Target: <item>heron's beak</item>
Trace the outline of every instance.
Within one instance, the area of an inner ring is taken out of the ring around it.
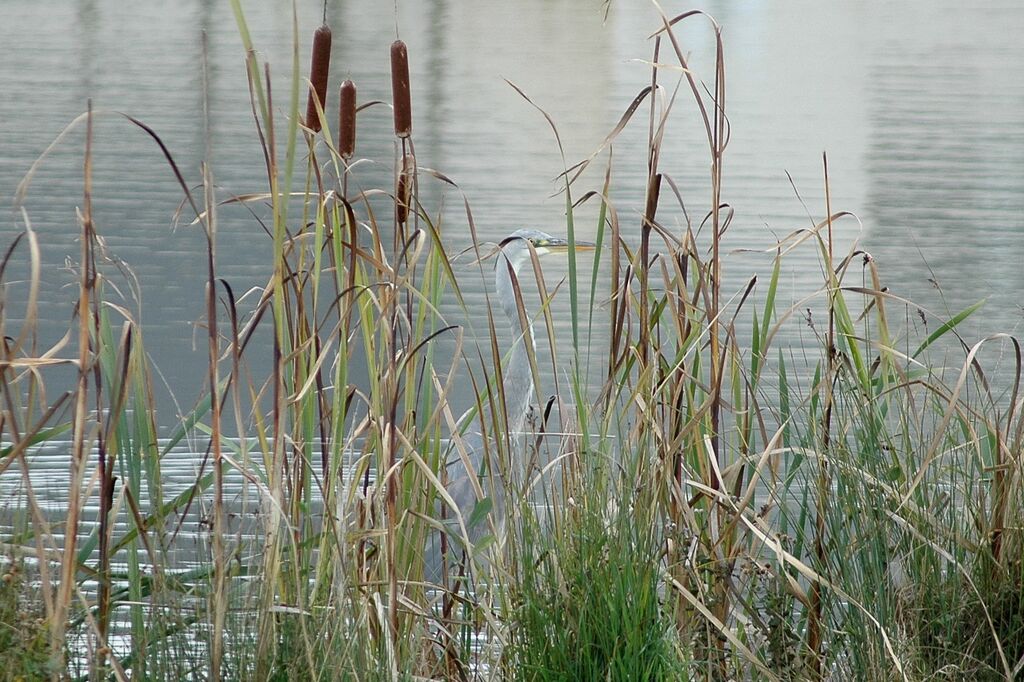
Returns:
[[[539,251],[551,253],[564,253],[570,251],[570,243],[563,239],[554,238],[550,239],[540,239],[532,241],[533,246]],[[596,244],[591,242],[576,240],[574,243],[575,251],[587,251],[596,249]]]

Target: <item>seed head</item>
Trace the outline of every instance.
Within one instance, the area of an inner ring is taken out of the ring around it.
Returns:
[[[352,158],[355,149],[356,131],[356,87],[351,80],[345,80],[340,87],[339,96],[340,103],[339,116],[338,150],[343,159]]]
[[[407,48],[404,42],[397,39],[391,46],[391,66],[395,133],[398,138],[405,138],[410,136],[412,129],[412,120],[410,86]]]
[[[307,109],[305,121],[306,126],[315,132],[320,131],[321,127],[320,119],[317,113],[316,102],[319,102],[321,109],[325,107],[331,49],[331,29],[325,24],[316,29],[314,34],[310,72],[310,80],[312,84],[307,103]]]

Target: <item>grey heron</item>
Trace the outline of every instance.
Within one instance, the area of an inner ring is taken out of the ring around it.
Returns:
[[[559,239],[538,230],[520,229],[510,234],[499,243],[494,266],[495,296],[511,326],[513,342],[503,367],[500,386],[503,391],[505,420],[501,423],[506,426],[512,443],[523,428],[530,406],[534,385],[530,358],[536,348],[527,346],[535,340],[529,314],[521,316],[517,292],[519,288],[517,276],[521,268],[532,260],[531,250],[538,256],[568,252],[571,247],[578,251],[595,249],[595,245],[587,242]],[[491,500],[489,514],[495,530],[501,535],[504,527],[506,502],[506,482],[501,479],[502,470],[488,453],[497,450],[484,443],[484,416],[478,415],[464,436],[452,439],[445,458],[447,477],[446,492],[457,509],[446,514],[450,520],[456,511],[466,525],[466,537],[462,536],[458,525],[452,523],[448,544],[449,566],[457,565],[466,538],[473,547],[490,532],[492,526],[473,511],[485,496]],[[425,580],[439,585],[444,577],[440,533],[431,532],[427,543],[425,561]],[[476,523],[468,524],[475,515]]]

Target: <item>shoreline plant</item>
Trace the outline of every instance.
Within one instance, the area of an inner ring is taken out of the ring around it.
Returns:
[[[837,253],[835,232],[856,218],[831,206],[827,158],[823,158],[824,216],[770,245],[771,275],[727,291],[723,271],[732,217],[722,174],[730,135],[721,29],[701,11],[663,18],[653,37],[652,81],[631,102],[600,148],[559,175],[570,244],[583,232],[598,245],[592,262],[570,254],[565,285],[548,286],[535,260],[537,299],[522,304],[548,342],[533,364],[550,361],[566,394],[537,400],[536,434],[510,434],[503,421],[501,336],[489,308],[479,342],[440,312],[447,299],[469,316],[445,232],[468,230],[479,275],[490,266],[469,203],[453,180],[416,162],[408,49],[400,39],[391,46],[395,150],[393,186],[366,188],[356,153],[356,132],[381,103],[359,103],[350,79],[329,102],[330,28],[316,29],[309,81],[300,73],[298,20],[293,21],[295,56],[283,80],[258,60],[240,1],[233,0],[267,183],[265,191],[221,198],[208,163],[191,183],[155,130],[127,116],[124,125],[153,139],[182,190],[184,208],[206,238],[207,394],[165,438],[159,435],[151,371],[131,291],[119,296],[118,271],[91,213],[92,124],[92,107],[66,129],[86,128],[76,314],[65,340],[41,350],[37,332],[41,245],[26,212],[0,263],[0,477],[20,481],[0,507],[0,552],[11,557],[0,595],[7,679],[48,675],[53,679],[667,679],[1014,679],[1024,668],[1021,348],[1008,334],[969,343],[956,330],[979,306],[949,316],[932,314],[886,288],[878,262],[857,247]],[[485,518],[439,518],[435,511],[446,494],[445,452],[461,435],[450,401],[466,377],[514,496],[507,528],[471,551],[461,579],[434,586],[424,581],[423,550],[429,534],[446,531],[451,544]],[[225,204],[248,206],[274,245],[265,286],[248,310],[218,273],[217,214]],[[701,214],[686,206],[661,151],[676,108],[694,106],[706,133],[711,192]],[[645,194],[627,209],[612,202],[614,141],[649,106]],[[34,456],[45,448],[63,448],[68,456],[67,505],[56,518],[32,482]],[[815,250],[823,273],[821,286],[787,305],[779,297],[780,274],[794,249]],[[693,73],[675,27],[705,20],[714,34],[714,73],[707,83]],[[184,439],[203,443],[194,482],[172,491],[162,471]],[[466,226],[443,225],[441,209],[425,205],[425,182],[460,197]],[[806,325],[818,343],[797,353],[778,340],[791,325]],[[569,298],[571,342],[559,338],[551,306],[556,295]],[[991,373],[981,359],[992,344],[1007,350],[1013,370]],[[181,562],[176,547],[190,531],[200,539],[197,561]],[[272,350],[269,374],[255,372],[254,338]],[[588,331],[600,315],[608,321],[607,347],[595,348]],[[597,205],[597,225],[581,226],[575,213],[585,202]],[[44,617],[10,638],[28,603]],[[658,220],[672,202],[687,216],[673,225]],[[923,334],[893,322],[914,315],[927,322]],[[583,368],[601,362],[604,382],[593,386]],[[73,386],[58,388],[57,371],[73,371]],[[17,192],[19,206],[43,153]],[[556,123],[514,86],[548,121],[561,150]],[[582,189],[602,161],[598,187]],[[283,99],[270,84],[287,81]]]

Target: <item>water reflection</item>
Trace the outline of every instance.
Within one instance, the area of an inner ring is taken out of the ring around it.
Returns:
[[[829,151],[833,206],[861,214],[866,232],[844,225],[840,235],[846,244],[858,236],[881,264],[889,286],[937,304],[927,260],[953,308],[993,295],[984,321],[993,329],[1017,325],[1024,208],[1024,50],[1007,26],[1024,24],[1024,9],[1011,5],[955,14],[952,3],[766,3],[751,1],[708,5],[725,29],[732,138],[726,161],[725,198],[737,211],[725,248],[759,248],[824,214],[820,152]],[[413,57],[414,126],[419,163],[452,176],[471,203],[482,240],[495,240],[520,226],[564,233],[564,199],[553,195],[563,160],[546,121],[502,80],[518,83],[557,122],[569,164],[585,156],[602,140],[649,75],[650,42],[658,17],[647,3],[613,2],[606,21],[602,4],[584,0],[482,1],[471,6],[447,2],[400,4],[397,26]],[[191,182],[197,183],[205,143],[200,34],[208,34],[210,156],[220,198],[265,188],[265,167],[253,127],[237,29],[228,4],[206,0],[125,8],[111,0],[84,0],[70,5],[8,2],[0,32],[0,91],[14,94],[0,100],[0,195],[6,203],[31,162],[92,97],[97,108],[127,111],[157,129]],[[195,228],[172,223],[181,193],[154,144],[123,120],[107,114],[96,124],[95,219],[112,252],[135,268],[140,280],[148,348],[185,410],[204,384],[204,345],[193,344],[194,323],[202,318],[203,238]],[[56,150],[37,176],[27,209],[44,247],[44,341],[57,340],[71,316],[65,259],[77,257],[75,206],[81,203],[81,133]],[[331,0],[326,10],[334,32],[331,91],[347,76],[356,80],[361,101],[390,98],[387,49],[397,32],[393,5],[361,0]],[[663,170],[675,179],[692,218],[704,212],[708,195],[708,160],[701,122],[688,97],[681,95],[663,154]],[[220,274],[239,292],[263,285],[271,246],[247,208],[228,205],[220,211]],[[645,169],[646,112],[616,142],[613,198],[620,210],[627,240],[636,240]],[[289,3],[246,3],[246,11],[260,60],[270,63],[277,98],[287,97],[292,31]],[[359,180],[365,187],[389,185],[394,148],[387,108],[374,106],[361,114],[357,154],[381,161],[363,167]],[[427,183],[432,207],[454,254],[470,243],[460,196]],[[792,257],[782,293],[794,301],[821,282],[816,254],[809,249]],[[709,74],[711,35],[699,22],[679,30],[695,70]],[[479,315],[490,276],[463,262],[457,270],[472,311]],[[727,288],[739,289],[753,271],[767,272],[767,258],[729,255]],[[304,69],[310,33],[321,20],[319,3],[301,3],[298,20]],[[659,215],[672,230],[685,228],[683,210],[666,201]],[[581,238],[594,233],[595,207],[586,205],[576,216]],[[19,229],[20,217],[7,212],[0,223],[4,244]],[[600,162],[577,189],[577,195],[600,184]],[[565,276],[564,264],[545,263],[552,284]],[[551,392],[552,374],[542,359],[542,393]],[[554,308],[555,318],[567,318],[566,296]],[[789,170],[804,201],[797,199],[785,176]],[[161,410],[177,409],[161,391]]]

